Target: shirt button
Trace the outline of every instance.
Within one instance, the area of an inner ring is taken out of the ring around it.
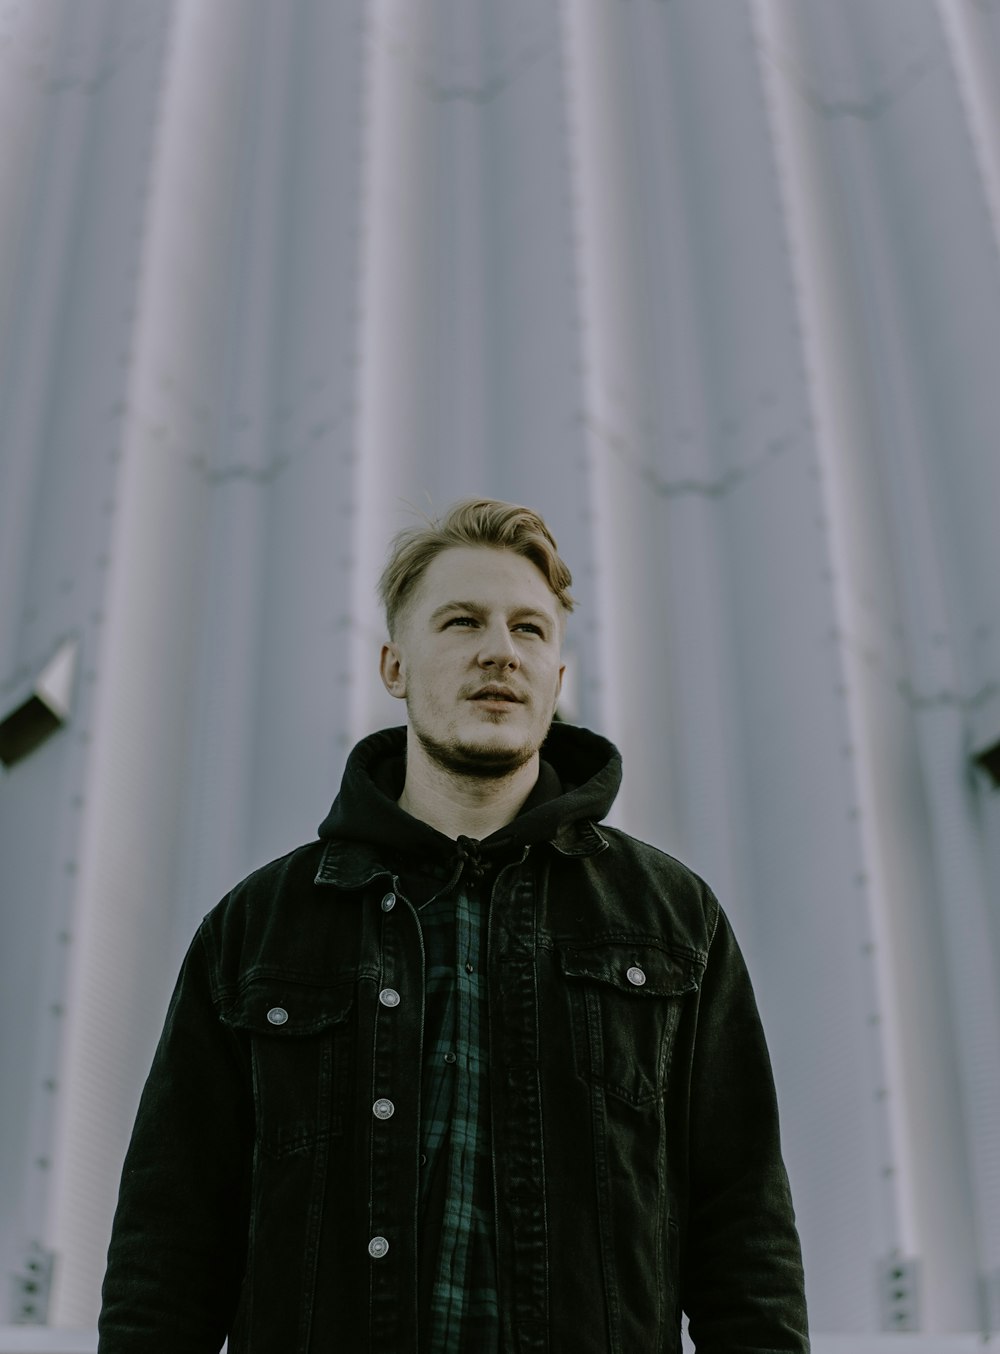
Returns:
[[[466,962],[465,967],[467,973],[471,975],[474,971],[474,967],[471,961],[470,962]]]
[[[444,1053],[444,1060],[448,1065],[453,1064],[457,1061],[455,1052],[448,1052]]]
[[[276,1006],[268,1011],[266,1017],[269,1023],[276,1026],[280,1026],[287,1022],[288,1018],[288,1014],[286,1010],[280,1006]]]
[[[400,997],[398,992],[391,988],[385,988],[379,994],[379,999],[382,1004],[387,1007],[394,1007],[398,1005],[400,1001]]]
[[[420,1153],[419,1158],[419,1163],[422,1168],[427,1165],[428,1158],[426,1153]]]
[[[396,898],[394,893],[390,892],[385,895],[381,901],[381,907],[384,912],[388,912],[392,910],[396,902]]]
[[[395,1108],[392,1100],[381,1098],[374,1102],[373,1111],[375,1117],[381,1120],[386,1120],[392,1117]]]
[[[626,975],[629,982],[636,986],[643,986],[646,982],[646,975],[640,967],[636,966],[632,966],[627,971]]]
[[[389,1247],[387,1239],[381,1236],[375,1236],[370,1241],[368,1245],[368,1251],[371,1257],[375,1259],[381,1259],[387,1254]]]

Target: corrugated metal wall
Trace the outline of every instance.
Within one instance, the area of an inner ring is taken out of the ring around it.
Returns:
[[[816,1330],[858,1335],[894,1324],[880,1285],[887,1262],[917,1261],[917,1298],[902,1315],[927,1331],[975,1331],[1000,1317],[1000,795],[972,758],[1000,740],[1000,10],[986,0],[302,0],[38,0],[0,9],[0,721],[21,705],[52,654],[75,639],[79,657],[68,725],[0,776],[0,1264],[13,1279],[10,1320],[23,1318],[21,1274],[33,1244],[56,1255],[49,1321],[93,1325],[121,1155],[178,961],[199,918],[238,876],[310,836],[333,796],[350,743],[399,714],[374,674],[381,629],[372,591],[388,537],[418,507],[480,492],[530,503],[546,514],[575,573],[580,607],[569,628],[573,716],[618,740],[627,768],[615,822],[687,859],[718,890],[747,950],[772,1046]]]

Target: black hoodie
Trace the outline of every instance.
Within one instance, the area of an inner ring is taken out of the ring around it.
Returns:
[[[319,829],[320,838],[364,842],[387,853],[384,862],[413,857],[440,864],[508,855],[514,848],[552,840],[559,831],[580,820],[599,821],[608,813],[619,788],[622,770],[620,753],[608,739],[579,727],[554,722],[541,749],[539,779],[516,818],[479,842],[462,836],[457,842],[398,807],[405,777],[406,729],[400,726],[373,733],[355,745],[346,765],[339,794]]]

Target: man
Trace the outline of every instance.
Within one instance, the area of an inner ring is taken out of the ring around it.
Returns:
[[[397,535],[380,587],[389,627],[379,666],[387,690],[406,703],[407,727],[374,733],[355,747],[319,840],[255,872],[206,917],[186,957],[143,1097],[125,1167],[104,1289],[100,1354],[214,1354],[228,1333],[230,1354],[334,1354],[338,1351],[627,1354],[678,1350],[682,1310],[698,1351],[807,1351],[801,1260],[779,1139],[772,1075],[749,981],[730,928],[709,888],[677,860],[600,823],[620,785],[620,754],[601,736],[552,721],[562,681],[561,647],[572,579],[543,520],[528,509],[492,500],[467,500],[438,521]]]

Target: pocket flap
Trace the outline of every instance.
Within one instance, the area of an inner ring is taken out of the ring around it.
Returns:
[[[603,942],[592,946],[565,948],[559,951],[560,968],[567,978],[595,981],[608,985],[624,994],[637,997],[661,997],[678,996],[698,989],[705,962],[691,953],[672,950],[643,941],[638,943],[620,942]]]
[[[252,980],[221,1008],[220,1015],[225,1024],[258,1035],[268,1035],[286,1039],[317,1034],[345,1020],[354,1001],[354,984],[346,982],[331,986],[316,986],[271,977]]]

